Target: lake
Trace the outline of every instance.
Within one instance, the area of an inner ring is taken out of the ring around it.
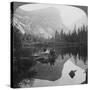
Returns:
[[[46,64],[39,62],[38,62],[33,66],[29,68],[28,72],[34,71],[37,73],[31,78],[32,77],[27,77],[21,80],[18,85],[21,87],[36,87],[49,86],[53,86],[68,85],[73,85],[80,84],[88,81],[86,81],[87,74],[86,72],[88,68],[87,52],[87,51],[86,47],[79,47],[71,48],[73,47],[65,48],[61,48],[55,47],[56,52],[58,55],[55,61],[54,65],[51,66],[49,63],[44,63]]]

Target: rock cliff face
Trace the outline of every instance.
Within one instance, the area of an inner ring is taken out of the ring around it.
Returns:
[[[19,27],[22,27],[27,34],[33,34],[37,36],[46,38],[47,39],[53,37],[55,34],[56,29],[59,33],[62,29],[64,30],[67,28],[63,25],[62,20],[60,16],[60,12],[58,11],[59,10],[53,7],[47,7],[49,8],[42,9],[31,11],[28,12],[20,9],[17,9],[14,16],[15,23],[19,24]]]

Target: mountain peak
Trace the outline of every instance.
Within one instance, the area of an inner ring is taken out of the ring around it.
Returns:
[[[37,10],[26,12],[25,10],[25,13],[22,9],[21,12],[19,8],[16,12],[16,17],[17,15],[16,19],[17,17],[21,23],[25,25],[23,25],[24,27],[24,29],[26,33],[31,33],[37,36],[41,36],[42,38],[42,36],[47,39],[50,38],[52,38],[54,35],[56,30],[59,32],[63,29],[67,28],[63,25],[62,20],[60,16],[60,13],[57,8],[53,7],[48,7],[46,8]]]

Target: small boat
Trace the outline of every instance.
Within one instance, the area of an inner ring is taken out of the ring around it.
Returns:
[[[50,54],[50,50],[48,49],[43,49],[45,50],[41,50],[33,54],[32,56],[36,57],[41,56],[48,56]]]
[[[50,50],[46,50],[43,52],[39,52],[34,54],[35,60],[36,61],[40,62],[41,63],[50,63],[50,65],[54,65],[55,59],[56,59],[56,55],[54,51]]]

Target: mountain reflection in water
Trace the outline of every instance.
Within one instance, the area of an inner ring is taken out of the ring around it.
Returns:
[[[61,77],[60,76],[57,80],[53,81],[46,80],[36,79],[35,80],[33,84],[33,86],[52,86],[65,85],[70,85],[79,84],[84,81],[85,81],[86,74],[85,73],[84,74],[85,70],[77,66],[72,62],[72,58],[71,58],[67,60],[64,64],[63,68],[61,72],[57,72],[56,75],[58,73],[62,74]],[[73,79],[69,76],[69,72],[72,70],[77,70],[75,74],[75,77]]]
[[[33,80],[29,79],[28,80],[24,79],[25,82],[23,84],[23,81],[20,82],[20,87],[34,87],[47,86],[51,86],[66,85],[70,85],[79,84],[85,81],[86,79],[86,75],[85,70],[88,69],[87,60],[87,52],[86,48],[73,48],[59,49],[59,52],[57,48],[56,47],[57,51],[56,49],[57,52],[55,53],[59,53],[57,58],[56,59],[55,64],[52,66],[48,63],[43,64],[39,62],[37,62],[37,64],[32,67],[32,69],[36,72],[38,73],[31,79]],[[72,79],[69,74],[71,71],[75,71],[75,77],[74,75]],[[31,70],[31,68],[29,69]],[[26,81],[26,85],[25,83]]]

